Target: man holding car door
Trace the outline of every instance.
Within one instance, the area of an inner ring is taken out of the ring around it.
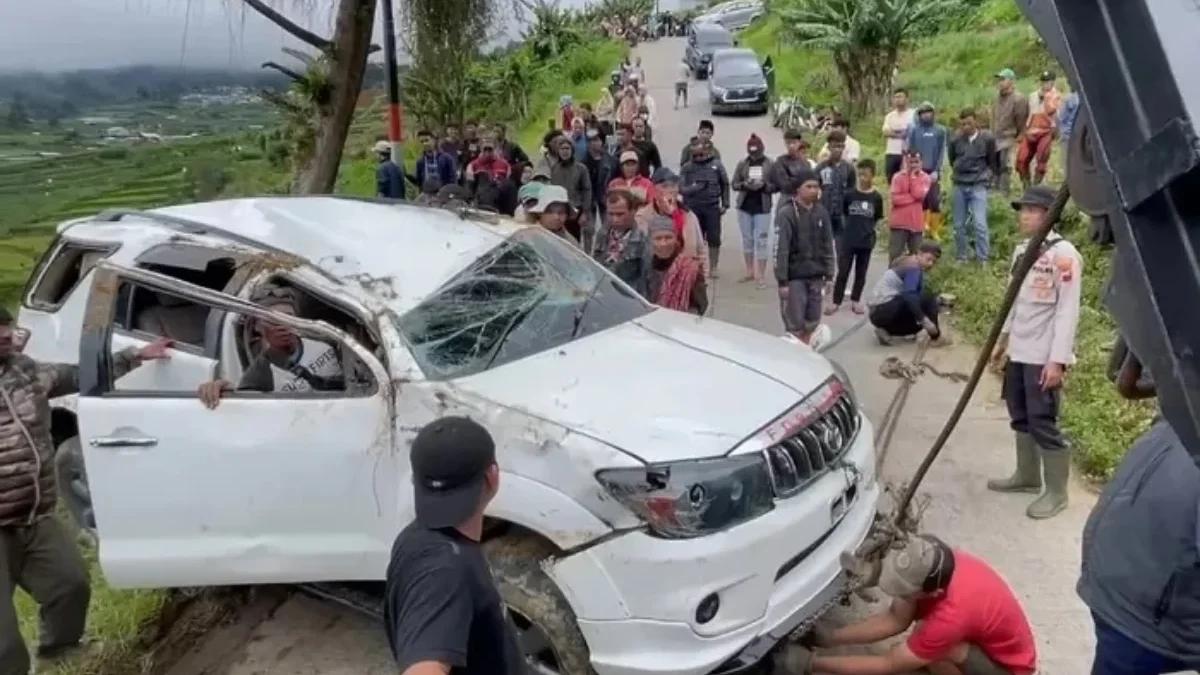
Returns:
[[[21,634],[12,596],[18,586],[26,590],[40,606],[38,658],[51,659],[62,656],[81,645],[90,597],[89,572],[70,535],[54,515],[57,498],[56,461],[56,453],[50,431],[50,399],[79,392],[77,365],[39,363],[21,353],[29,333],[14,328],[11,314],[0,306],[0,591],[5,599],[0,604],[0,673],[22,675],[30,671],[30,658]],[[126,349],[113,355],[111,378],[119,378],[149,360],[167,358],[171,340],[162,337],[143,347]]]

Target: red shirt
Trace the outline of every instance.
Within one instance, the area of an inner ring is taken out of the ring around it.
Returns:
[[[959,550],[953,550],[955,565],[952,578],[945,593],[937,597],[919,600],[916,605],[917,626],[907,641],[907,646],[916,656],[929,661],[943,660],[953,646],[964,643],[976,646],[997,664],[1010,670],[1017,675],[1030,675],[1036,671],[1036,646],[1030,625],[1019,602],[1008,585],[997,572],[980,559]]]
[[[506,178],[510,175],[511,168],[507,161],[497,156],[493,156],[490,160],[486,160],[481,156],[472,161],[469,166],[474,174],[487,173],[494,180],[500,180]]]

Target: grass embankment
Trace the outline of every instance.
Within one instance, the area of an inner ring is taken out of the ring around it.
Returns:
[[[946,32],[926,40],[902,54],[898,82],[909,90],[913,105],[928,99],[938,107],[940,121],[951,128],[959,110],[967,106],[986,111],[995,96],[993,74],[1006,66],[1017,71],[1021,91],[1033,91],[1039,72],[1048,69],[1063,72],[1039,43],[1035,32],[1023,19],[1012,0],[991,0],[982,8],[968,31]],[[1132,440],[1147,426],[1155,411],[1150,404],[1124,402],[1104,376],[1116,325],[1101,303],[1102,288],[1109,275],[1110,252],[1094,245],[1087,238],[1085,220],[1070,207],[1061,230],[1080,250],[1085,262],[1083,278],[1083,305],[1076,345],[1077,362],[1067,376],[1061,424],[1073,440],[1079,467],[1091,477],[1106,480]],[[983,340],[999,309],[1013,249],[1019,240],[1014,212],[1008,203],[1013,196],[992,195],[989,211],[993,261],[988,266],[951,264],[953,244],[950,223],[943,232],[947,255],[933,276],[939,290],[957,296],[952,318],[960,334],[977,344]],[[776,65],[779,92],[795,92],[811,105],[830,105],[841,100],[841,86],[829,54],[790,48],[780,37],[779,17],[771,17],[747,30],[742,43],[757,50],[762,58],[771,54]],[[863,144],[863,155],[882,163],[881,117],[856,121],[851,134]],[[1063,148],[1056,144],[1048,182],[1055,185],[1063,179]],[[943,208],[949,214],[949,182],[943,180]]]
[[[287,188],[287,169],[267,161],[248,135],[245,139],[229,137],[152,147],[112,148],[29,162],[0,165],[0,304],[15,309],[29,273],[47,246],[59,221],[112,208],[151,208],[195,198],[195,191],[209,186],[198,185],[194,173],[215,166],[223,168],[220,195],[231,196],[284,192]],[[99,645],[84,659],[71,661],[50,670],[56,675],[130,675],[147,671],[156,665],[144,653],[150,642],[162,637],[164,608],[172,615],[179,607],[178,601],[159,591],[119,591],[106,586],[93,549],[86,552],[93,578],[93,593],[88,625],[89,637]],[[511,122],[517,137],[529,154],[537,152],[547,120],[557,115],[559,96],[570,93],[577,101],[592,100],[627,51],[626,45],[610,40],[593,40],[544,67],[544,77],[533,93],[530,118]],[[371,106],[360,111],[346,146],[338,193],[373,195],[375,161],[368,151],[385,125],[381,107]],[[37,609],[24,591],[15,596],[23,634],[28,645],[36,645]],[[419,153],[414,127],[409,126],[406,152],[410,161]]]

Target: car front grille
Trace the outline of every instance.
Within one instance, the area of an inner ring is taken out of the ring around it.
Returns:
[[[816,419],[781,441],[769,447],[765,452],[775,492],[777,498],[790,497],[826,473],[851,446],[861,426],[859,413],[853,401],[848,394],[842,393],[830,407]]]

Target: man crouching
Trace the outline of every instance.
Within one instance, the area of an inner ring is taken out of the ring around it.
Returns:
[[[950,547],[933,536],[924,535],[911,537],[900,549],[892,549],[884,559],[878,587],[893,598],[889,610],[852,625],[830,631],[818,631],[815,637],[818,647],[864,645],[892,638],[915,626],[908,638],[882,655],[828,655],[792,644],[777,656],[776,665],[785,672],[800,675],[818,673],[836,675],[888,675],[917,672],[922,669],[933,675],[1032,675],[1036,670],[1036,648],[1030,624],[1019,602],[1003,578],[983,560]]]

